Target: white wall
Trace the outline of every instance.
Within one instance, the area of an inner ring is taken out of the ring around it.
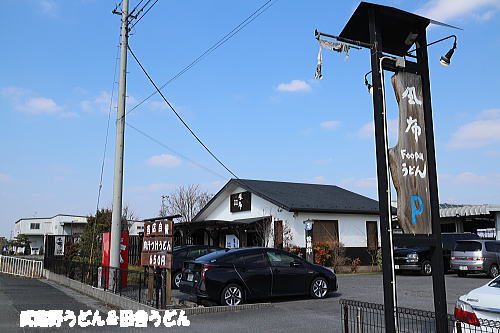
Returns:
[[[326,220],[338,220],[339,232],[339,240],[343,243],[345,247],[367,247],[366,221],[377,221],[379,240],[380,245],[380,228],[378,215],[346,214],[318,213],[294,213],[287,211],[268,201],[252,193],[251,202],[251,211],[230,213],[230,195],[227,195],[219,205],[215,204],[215,207],[208,207],[205,220],[220,220],[231,221],[235,220],[268,216],[272,216],[274,220],[282,220],[291,228],[293,236],[292,244],[303,247],[305,247],[305,240],[304,221],[309,219]],[[238,187],[231,192],[231,194],[247,191],[245,189]]]

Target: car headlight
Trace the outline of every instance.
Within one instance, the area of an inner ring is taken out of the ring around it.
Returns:
[[[329,267],[324,267],[329,270],[333,273],[335,274],[335,273],[334,269]]]
[[[406,260],[409,262],[417,262],[419,257],[417,253],[409,253]]]

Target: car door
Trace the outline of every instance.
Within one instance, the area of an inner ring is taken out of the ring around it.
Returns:
[[[271,269],[267,260],[264,256],[263,250],[253,250],[251,251],[246,251],[238,255],[238,261],[234,264],[238,274],[243,281],[247,288],[251,298],[259,298],[271,296],[272,276]]]
[[[306,292],[307,269],[306,265],[302,260],[283,251],[275,250],[266,251],[266,253],[271,266],[273,279],[272,288],[272,295],[296,295],[305,294]]]

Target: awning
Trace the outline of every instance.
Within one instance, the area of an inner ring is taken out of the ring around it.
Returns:
[[[455,217],[470,216],[489,215],[493,212],[500,212],[500,205],[482,204],[484,205],[467,205],[445,204],[440,204],[440,217]]]

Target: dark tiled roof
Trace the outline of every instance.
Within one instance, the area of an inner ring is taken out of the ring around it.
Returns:
[[[242,187],[251,192],[289,211],[310,212],[332,212],[361,213],[378,214],[379,210],[378,201],[369,198],[344,189],[337,186],[327,185],[268,181],[241,179],[231,179],[230,182],[235,182]]]

